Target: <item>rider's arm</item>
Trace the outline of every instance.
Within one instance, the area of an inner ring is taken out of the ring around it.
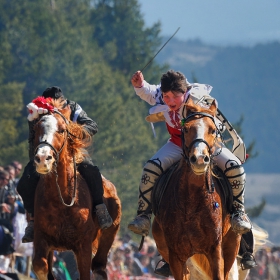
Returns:
[[[136,95],[138,95],[141,99],[145,101],[151,105],[154,105],[158,103],[163,103],[161,102],[160,101],[161,97],[161,93],[160,86],[158,85],[151,85],[147,82],[144,79],[143,73],[140,71],[136,71],[131,78],[131,82],[134,88]]]
[[[159,85],[151,85],[144,80],[143,82],[143,86],[140,88],[138,88],[134,87],[135,92],[141,99],[145,101],[151,105],[155,105],[157,102],[157,96],[158,98],[161,94],[160,87]]]
[[[82,109],[80,105],[75,102],[71,101],[68,100],[68,105],[69,103],[72,112],[70,118],[73,122],[77,122],[79,124],[83,125],[84,129],[88,132],[90,136],[92,136],[96,134],[98,130],[98,127],[96,123],[92,119],[87,116],[86,112]]]

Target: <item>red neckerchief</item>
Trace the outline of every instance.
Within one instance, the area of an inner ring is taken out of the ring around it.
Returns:
[[[170,110],[168,113],[170,117],[172,125],[175,127],[173,128],[180,129],[181,129],[181,125],[180,120],[181,122],[179,115],[179,109],[175,111]]]

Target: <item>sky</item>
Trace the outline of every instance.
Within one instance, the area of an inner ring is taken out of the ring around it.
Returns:
[[[162,25],[161,36],[170,36],[180,27],[176,37],[181,40],[185,40],[200,39],[202,42],[217,45],[253,45],[257,43],[265,43],[277,40],[280,41],[280,0],[174,0],[170,1],[166,0],[139,0],[141,11],[145,21],[146,27],[150,27],[159,20]]]

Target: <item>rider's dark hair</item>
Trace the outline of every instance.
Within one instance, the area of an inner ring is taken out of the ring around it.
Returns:
[[[185,93],[190,85],[187,81],[186,77],[180,72],[172,70],[169,70],[168,72],[162,75],[161,80],[161,90],[163,93],[168,91]]]
[[[66,99],[65,98],[62,91],[59,87],[55,86],[50,87],[46,88],[42,95],[42,96],[46,98],[51,97],[49,98],[56,99],[56,100],[60,98]]]

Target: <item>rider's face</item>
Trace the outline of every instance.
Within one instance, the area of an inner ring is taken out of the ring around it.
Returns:
[[[171,110],[175,111],[179,109],[183,103],[184,101],[185,94],[184,94],[180,92],[176,92],[168,91],[163,93],[163,100],[165,103],[170,109]]]

